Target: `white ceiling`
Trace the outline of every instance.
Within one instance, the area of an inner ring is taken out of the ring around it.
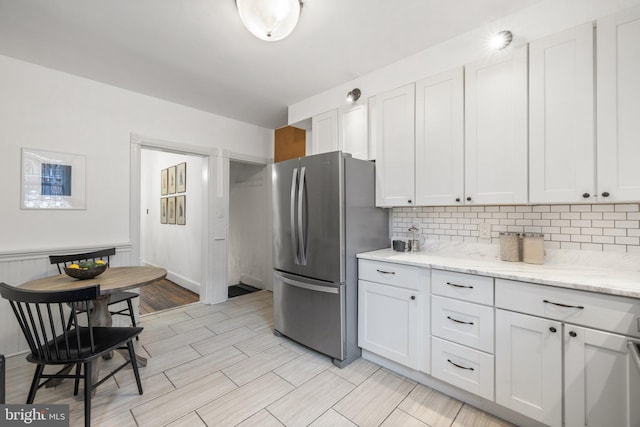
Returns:
[[[542,0],[305,0],[298,26],[291,36],[279,42],[269,43],[255,38],[242,26],[233,0],[0,0],[0,54],[20,59],[267,128],[277,128],[287,124],[287,106],[425,49],[460,34],[532,5]]]

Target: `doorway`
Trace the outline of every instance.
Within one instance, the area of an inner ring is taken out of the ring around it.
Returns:
[[[271,239],[270,182],[268,174],[269,167],[264,164],[259,164],[230,160],[229,165],[229,200],[228,231],[227,276],[228,294],[229,298],[256,290],[267,289],[272,290],[271,275]]]

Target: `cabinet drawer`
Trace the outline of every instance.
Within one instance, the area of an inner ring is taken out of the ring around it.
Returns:
[[[579,325],[589,326],[598,329],[632,336],[640,337],[640,300],[629,298],[536,284],[500,279],[496,279],[496,307],[529,314]]]
[[[494,321],[493,308],[472,303],[464,302],[438,296],[432,296],[432,334],[439,337],[489,353],[493,353],[493,337]]]
[[[494,279],[490,277],[461,273],[438,270],[432,270],[432,293],[435,294],[477,303],[488,305],[493,305],[493,283]]]
[[[494,401],[494,356],[434,337],[432,337],[432,376],[489,400]]]
[[[359,259],[359,265],[358,276],[360,280],[365,280],[373,282],[397,286],[417,290],[421,289],[420,282],[423,275],[420,274],[421,270],[419,267],[409,266],[401,264],[365,260]]]

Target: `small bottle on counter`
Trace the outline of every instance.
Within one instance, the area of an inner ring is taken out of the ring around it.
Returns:
[[[503,261],[516,262],[521,261],[520,238],[519,233],[511,232],[501,232],[499,236],[500,236],[500,259]]]
[[[536,233],[526,233],[523,237],[523,262],[533,264],[544,264],[544,234]]]

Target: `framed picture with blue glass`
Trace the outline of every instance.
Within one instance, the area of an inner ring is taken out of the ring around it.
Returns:
[[[77,154],[65,153],[34,149],[23,148],[21,162],[21,209],[86,209],[86,156]]]

